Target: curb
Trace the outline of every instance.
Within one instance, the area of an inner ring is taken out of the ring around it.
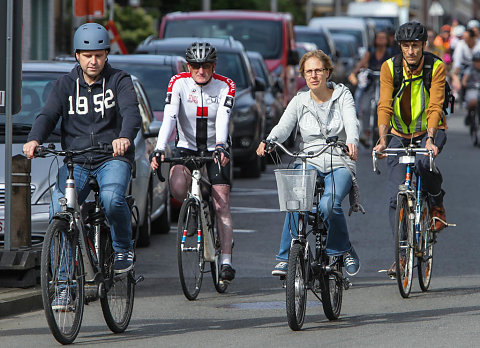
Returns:
[[[32,311],[41,309],[43,308],[41,290],[40,286],[38,285],[29,289],[9,288],[0,288],[0,318]]]

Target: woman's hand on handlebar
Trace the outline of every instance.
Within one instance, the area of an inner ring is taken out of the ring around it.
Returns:
[[[33,141],[28,142],[23,145],[23,152],[26,156],[29,160],[30,159],[34,158],[34,152],[37,146],[38,147],[40,144],[35,140],[31,140]]]
[[[256,153],[258,156],[263,157],[265,156],[265,152],[266,144],[263,140],[262,142],[260,142],[257,148]]]
[[[357,145],[356,145],[352,143],[347,143],[346,145],[348,148],[348,152],[349,156],[352,160],[356,161],[358,157],[358,149]]]

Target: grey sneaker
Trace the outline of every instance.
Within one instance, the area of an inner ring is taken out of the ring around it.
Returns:
[[[353,247],[352,247],[350,251],[344,254],[344,266],[346,271],[348,275],[353,276],[357,274],[360,268],[360,262],[358,257]]]
[[[64,289],[60,291],[52,302],[51,305],[52,309],[56,311],[69,311],[72,302],[70,296],[69,292],[67,288],[64,288]]]
[[[272,275],[275,276],[286,276],[287,274],[288,262],[282,261],[278,263],[277,264],[272,271]]]
[[[126,272],[132,269],[133,265],[134,255],[133,251],[129,250],[131,251],[121,252],[117,252],[115,253],[114,264],[113,268],[115,273],[117,274]]]

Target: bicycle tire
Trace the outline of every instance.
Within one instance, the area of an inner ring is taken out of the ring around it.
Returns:
[[[305,318],[307,298],[307,281],[306,277],[307,271],[307,262],[305,262],[305,251],[304,246],[296,242],[290,249],[287,271],[286,284],[286,309],[288,325],[292,330],[296,331],[301,330]]]
[[[472,142],[474,146],[479,146],[479,124],[480,112],[477,107],[473,113],[472,115],[471,113],[470,128],[470,134]]]
[[[321,281],[320,280],[321,288],[322,304],[324,312],[326,316],[329,320],[337,320],[340,315],[342,303],[343,295],[343,280],[341,275],[342,271],[341,262],[336,262],[332,267],[332,272],[329,272],[323,275]],[[325,259],[326,264],[328,265],[328,256]]]
[[[210,216],[211,220],[213,235],[212,237],[214,241],[215,251],[215,261],[211,262],[210,263],[212,279],[216,290],[219,293],[223,293],[227,290],[228,286],[228,282],[221,282],[219,278],[221,267],[219,260],[221,252],[221,246],[217,228],[216,225],[215,216],[212,203],[210,206]]]
[[[101,306],[105,321],[110,330],[115,333],[121,333],[126,330],[130,322],[133,310],[135,293],[134,274],[134,270],[119,274],[115,274],[113,269],[115,253],[113,249],[110,229],[105,226],[101,231],[100,265],[104,280],[104,292],[100,298]]]
[[[197,203],[194,199],[187,199],[182,205],[178,221],[177,242],[177,260],[180,280],[183,292],[186,298],[190,300],[195,300],[199,294],[202,284],[205,262],[203,255],[203,241],[204,235],[199,223],[201,210]]]
[[[42,300],[45,314],[50,330],[57,341],[62,344],[70,344],[75,340],[79,332],[83,318],[84,304],[84,279],[83,262],[78,244],[74,246],[74,231],[70,230],[67,220],[53,219],[47,230],[42,248],[41,263],[41,280]],[[67,291],[67,297],[72,303],[66,305],[64,309],[52,308],[52,301],[63,291]],[[56,272],[63,269],[67,272]]]
[[[397,200],[397,204],[395,222],[395,250],[396,272],[396,277],[399,290],[402,297],[407,298],[410,293],[412,285],[414,252],[413,247],[413,232],[409,217],[408,197],[400,193]]]
[[[417,257],[417,266],[419,282],[422,291],[427,291],[430,285],[433,267],[433,255],[435,240],[435,236],[431,227],[432,219],[430,207],[426,198],[423,198],[421,203],[420,210],[421,216],[420,221],[421,237],[420,241],[422,256]]]

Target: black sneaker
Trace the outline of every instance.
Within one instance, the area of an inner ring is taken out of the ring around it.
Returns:
[[[114,264],[113,268],[115,273],[117,274],[127,272],[132,269],[133,265],[134,256],[134,252],[130,250],[131,251],[121,252],[116,252],[115,255]]]
[[[220,280],[224,282],[229,283],[235,278],[235,273],[236,273],[235,269],[233,269],[231,265],[227,264],[223,264],[221,267],[220,276]]]

